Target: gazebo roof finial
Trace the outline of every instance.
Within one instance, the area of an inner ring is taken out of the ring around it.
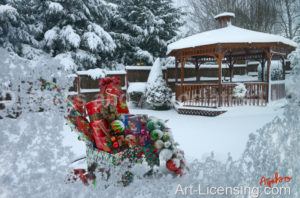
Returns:
[[[230,25],[231,25],[231,21],[234,17],[235,19],[235,14],[231,12],[225,12],[221,13],[217,15],[214,17],[219,23],[220,28],[226,27]]]

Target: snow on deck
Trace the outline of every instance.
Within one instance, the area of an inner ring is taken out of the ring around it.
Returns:
[[[193,48],[193,47],[209,45],[221,43],[250,43],[248,44],[255,43],[281,43],[295,47],[298,45],[293,41],[282,36],[259,32],[245,29],[230,25],[230,26],[214,30],[204,32],[191,36],[179,40],[179,41],[169,44],[167,54],[171,53],[174,50],[182,49],[187,48]]]

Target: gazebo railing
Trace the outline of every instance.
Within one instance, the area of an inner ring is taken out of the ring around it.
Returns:
[[[221,86],[218,84],[184,84],[181,88],[181,84],[176,84],[176,100],[183,103],[183,105],[188,106],[211,107],[226,106],[224,107],[247,105],[264,106],[267,104],[268,90],[268,83],[258,82],[248,82],[244,83],[247,90],[245,96],[241,98],[234,97],[233,91],[236,84],[222,84]]]

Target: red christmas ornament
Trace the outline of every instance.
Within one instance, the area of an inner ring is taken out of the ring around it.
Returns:
[[[114,148],[118,148],[119,146],[118,142],[114,142],[113,145]]]
[[[166,164],[166,167],[171,171],[176,171],[178,168],[177,169],[176,165],[173,160],[168,160]]]

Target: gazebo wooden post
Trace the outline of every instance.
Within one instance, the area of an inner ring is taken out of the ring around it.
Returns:
[[[281,57],[282,63],[282,80],[285,80],[285,74],[286,76],[285,69],[285,58],[283,57]]]
[[[266,59],[266,57],[265,53],[263,53],[261,61],[261,67],[262,71],[261,76],[262,82],[264,82],[264,71]]]
[[[222,105],[222,62],[223,56],[219,51],[218,56],[216,59],[217,62],[219,67],[218,77],[219,91],[219,102],[218,106],[221,107]]]
[[[229,59],[229,71],[230,75],[229,73],[230,77],[230,82],[232,82],[233,73],[234,65],[233,58],[232,57],[232,53],[230,50]]]
[[[178,81],[178,65],[179,61],[177,55],[175,58],[175,87]]]
[[[182,98],[182,102],[185,102],[184,87],[183,88],[184,80],[184,68],[186,61],[186,57],[182,56],[181,57],[181,93],[182,97],[180,98]]]
[[[199,71],[200,67],[198,57],[195,58],[195,62],[196,76],[196,82],[200,82],[200,78]]]
[[[268,82],[267,90],[266,95],[267,93],[266,97],[267,95],[266,100],[266,102],[269,103],[269,99],[271,92],[270,94],[271,89],[270,84],[270,73],[271,61],[272,57],[269,49],[266,53],[267,59],[267,84]]]

